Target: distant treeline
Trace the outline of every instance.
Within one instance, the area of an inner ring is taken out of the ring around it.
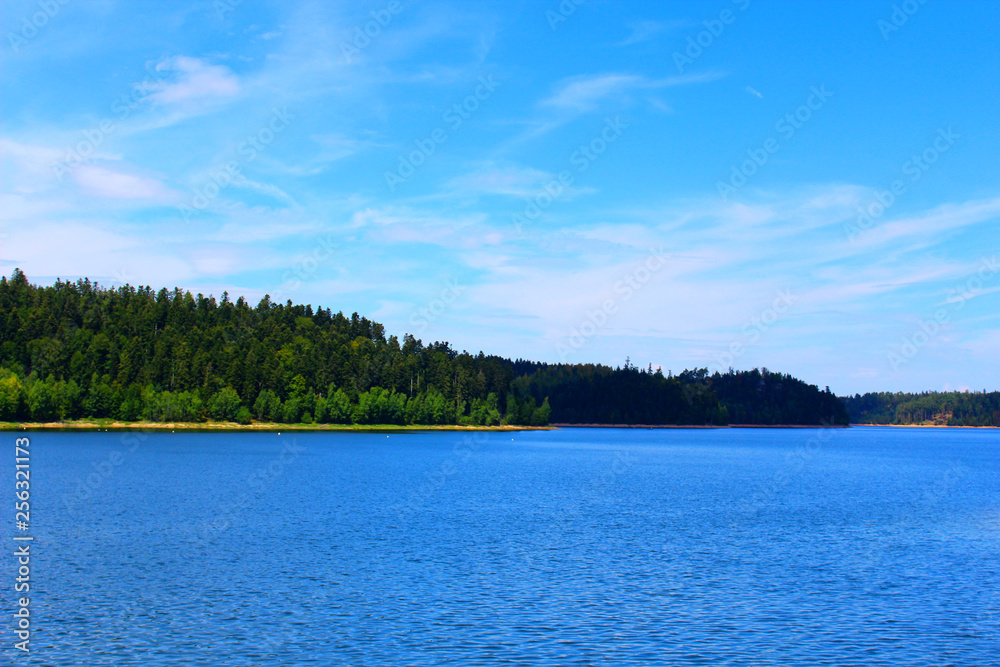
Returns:
[[[929,424],[955,426],[1000,426],[1000,392],[984,393],[954,392],[927,392],[918,394],[881,392],[842,398],[850,414],[852,423],[892,424],[897,425]]]
[[[636,368],[627,361],[624,368],[589,365],[552,365],[456,351],[445,341],[425,345],[413,336],[385,336],[384,326],[355,314],[349,318],[321,307],[274,303],[266,296],[254,308],[241,297],[234,302],[225,292],[220,300],[185,291],[126,286],[111,290],[86,280],[34,287],[18,269],[10,279],[0,277],[0,421],[45,421],[84,418],[186,422],[205,421],[361,424],[543,425],[551,422],[651,424],[794,424],[847,423],[847,413],[834,397],[789,376],[761,371],[708,375],[705,369],[674,376]]]
[[[790,376],[771,372],[767,369],[709,374],[707,369],[686,371],[676,376],[633,366],[627,361],[625,367],[618,369],[594,365],[563,365],[543,367],[530,376],[516,379],[514,385],[520,392],[536,397],[550,397],[552,423],[577,424],[717,425],[738,424],[769,425],[846,425],[849,420],[842,402],[827,389],[822,391]]]

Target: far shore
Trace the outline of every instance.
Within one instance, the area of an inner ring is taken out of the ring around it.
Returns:
[[[707,429],[711,430],[718,429],[743,428],[778,429],[798,429],[835,428],[849,428],[845,425],[838,425],[828,426],[820,424],[814,425],[762,425],[748,424],[712,425],[657,425],[635,424],[582,424],[552,423],[550,427],[561,428],[609,428],[632,429]]]
[[[865,423],[855,423],[850,426],[874,426],[900,428],[943,428],[966,429],[998,429],[998,426],[953,426],[945,424],[887,424]]]
[[[75,420],[66,422],[0,422],[0,431],[62,431],[67,430],[90,431],[205,431],[244,432],[248,431],[275,432],[287,431],[308,432],[391,432],[456,431],[487,431],[506,432],[540,430],[553,430],[553,426],[471,426],[449,425],[354,425],[332,424],[288,424],[255,422],[245,425],[232,422],[176,423],[152,422],[124,422],[113,420]]]
[[[553,423],[547,426],[512,426],[408,425],[288,424],[256,422],[244,425],[232,422],[125,422],[114,420],[76,420],[65,422],[0,422],[0,431],[147,431],[264,432],[294,431],[299,432],[414,432],[441,431],[471,431],[494,432],[537,431],[573,428],[705,430],[728,429],[805,429],[862,427],[933,428],[996,429],[1000,427],[988,426],[952,426],[937,424],[890,424],[856,423],[831,426],[819,425],[773,425],[733,424],[721,426],[707,425],[590,424]]]

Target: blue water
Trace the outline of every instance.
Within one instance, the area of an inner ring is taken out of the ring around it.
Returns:
[[[505,434],[32,434],[32,648],[29,665],[119,665],[997,665],[1000,656],[1000,432],[983,430],[856,428],[848,430],[625,430],[583,429]],[[3,517],[3,553],[13,553],[13,511]],[[7,620],[2,655],[22,664]],[[0,564],[0,578],[12,583],[15,567],[9,554]],[[6,608],[12,610],[12,584],[4,583]],[[12,453],[15,434],[2,433]]]

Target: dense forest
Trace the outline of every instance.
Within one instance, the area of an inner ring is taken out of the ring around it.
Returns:
[[[356,424],[483,425],[544,425],[550,423],[697,424],[847,424],[844,406],[828,393],[790,377],[757,370],[709,376],[706,370],[687,371],[677,376],[635,366],[552,365],[456,351],[446,342],[425,343],[411,336],[386,336],[384,326],[355,314],[349,318],[328,308],[270,302],[267,296],[255,306],[224,293],[220,300],[185,291],[126,286],[111,290],[86,280],[36,287],[17,269],[10,279],[0,277],[0,421],[105,418],[127,421],[194,422],[207,421]]]
[[[927,392],[919,394],[879,392],[843,398],[853,423],[899,425],[928,424],[954,426],[989,426],[1000,427],[1000,392],[985,393],[953,392]]]
[[[689,370],[676,376],[633,366],[627,360],[624,368],[616,369],[597,365],[553,366],[542,367],[529,376],[516,379],[514,385],[521,395],[528,395],[538,400],[547,396],[550,400],[552,422],[559,423],[678,425],[682,424],[815,425],[821,424],[846,425],[849,419],[842,402],[827,389],[822,391],[790,376],[759,370],[708,374],[707,369]]]

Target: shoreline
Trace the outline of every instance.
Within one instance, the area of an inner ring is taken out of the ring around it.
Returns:
[[[966,429],[1000,429],[1000,426],[954,426],[943,424],[887,424],[865,423],[852,423],[851,426],[878,427],[905,428],[943,428]]]
[[[175,431],[180,430],[188,432],[277,432],[286,431],[309,432],[414,432],[451,431],[499,432],[542,431],[577,428],[684,430],[753,429],[809,429],[866,427],[968,429],[1000,429],[998,426],[952,426],[936,424],[894,424],[852,423],[848,425],[758,425],[754,424],[706,425],[595,424],[554,423],[544,426],[391,425],[293,424],[263,423],[239,424],[232,422],[123,422],[114,420],[46,422],[0,422],[0,431],[12,432],[17,431]]]
[[[849,428],[849,425],[835,425],[829,426],[820,424],[814,425],[761,425],[749,424],[709,425],[670,425],[622,424],[580,424],[554,423],[549,426],[556,428],[610,428],[633,429],[665,429],[706,430],[743,428],[782,429],[807,429],[830,428]]]
[[[730,428],[727,426],[701,425],[660,425],[630,424],[589,424],[561,423],[554,423],[549,426],[557,429],[572,428],[603,428],[634,429],[721,429]]]
[[[365,425],[253,423],[245,425],[232,422],[207,422],[203,423],[181,422],[124,422],[113,420],[98,421],[42,422],[0,422],[0,431],[173,431],[180,430],[190,432],[277,432],[286,431],[309,432],[402,432],[457,431],[512,432],[518,431],[555,430],[553,426],[471,426],[449,425]]]

